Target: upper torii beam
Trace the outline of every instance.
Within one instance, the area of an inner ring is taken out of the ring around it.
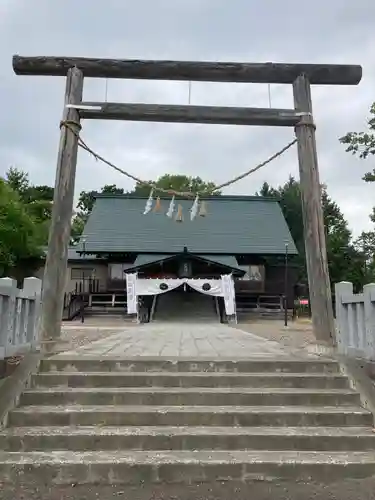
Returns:
[[[138,79],[221,82],[259,83],[282,84],[292,84],[300,74],[305,74],[311,84],[328,85],[357,85],[362,79],[362,67],[358,65],[306,64],[297,63],[293,64],[268,62],[264,63],[212,62],[180,61],[156,60],[109,59],[57,56],[44,56],[26,57],[15,55],[13,59],[13,68],[15,73],[19,75],[66,76],[69,69],[73,67],[79,68],[85,77],[96,78]]]

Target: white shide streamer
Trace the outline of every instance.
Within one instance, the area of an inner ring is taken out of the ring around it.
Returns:
[[[198,213],[199,207],[199,196],[197,195],[192,206],[191,210],[191,214],[190,216],[192,222],[196,217]]]
[[[153,189],[152,189],[149,196],[148,200],[147,200],[144,212],[144,215],[148,214],[151,211],[153,203]]]
[[[170,203],[169,208],[166,214],[169,218],[172,218],[174,213],[175,207],[175,196],[173,196]]]

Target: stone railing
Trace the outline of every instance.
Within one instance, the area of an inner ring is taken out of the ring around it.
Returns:
[[[353,357],[362,358],[368,360],[375,361],[375,283],[364,285],[363,293],[353,294],[353,284],[345,281],[335,284],[337,347],[340,353]]]
[[[39,320],[41,300],[41,280],[37,278],[31,277],[24,280],[23,289],[18,289],[16,281],[10,278],[0,278],[0,360],[12,356],[26,352],[38,346],[38,338]]]

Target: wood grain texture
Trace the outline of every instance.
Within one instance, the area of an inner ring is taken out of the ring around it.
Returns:
[[[362,67],[358,65],[310,64],[258,63],[214,62],[151,60],[129,60],[55,56],[27,57],[16,55],[13,58],[13,69],[17,75],[27,75],[65,76],[70,68],[77,67],[83,72],[84,76],[98,78],[112,78],[166,80],[229,82],[290,84],[301,74],[306,74],[311,84],[348,85],[357,85],[362,77]]]
[[[313,326],[315,335],[318,342],[327,343],[333,343],[335,336],[331,291],[328,267],[320,184],[314,125],[305,124],[296,127],[296,134],[298,142],[298,153],[305,241],[306,258]],[[293,86],[294,100],[296,110],[312,113],[311,92],[310,84],[306,74],[297,78]]]
[[[60,337],[63,303],[66,281],[68,250],[71,226],[76,170],[78,143],[76,135],[70,130],[63,126],[61,128],[52,213],[47,256],[44,271],[42,301],[41,334],[41,342]],[[65,103],[77,104],[81,102],[83,90],[83,74],[79,69],[73,68],[68,71],[66,84]],[[79,123],[80,118],[77,110],[64,107],[63,120]]]
[[[86,119],[118,120],[164,122],[185,123],[218,124],[247,125],[272,126],[293,126],[300,121],[300,116],[293,110],[284,109],[223,107],[180,105],[127,104],[119,103],[89,102],[83,102],[82,106],[92,106],[94,109],[79,109],[80,117]]]

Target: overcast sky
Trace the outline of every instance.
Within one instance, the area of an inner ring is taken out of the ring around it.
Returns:
[[[374,187],[361,181],[364,172],[373,168],[373,158],[363,162],[345,152],[337,139],[350,130],[359,130],[365,127],[369,107],[375,99],[375,59],[374,0],[314,0],[151,0],[0,0],[0,88],[1,92],[0,139],[0,176],[12,165],[29,172],[31,181],[37,184],[53,184],[64,92],[64,78],[52,77],[14,76],[12,69],[12,55],[53,55],[124,58],[200,60],[255,62],[353,63],[363,65],[363,79],[358,87],[314,87],[313,98],[321,181],[327,184],[330,195],[339,203],[355,234],[371,227],[368,216],[375,202]],[[82,133],[86,142],[109,160],[145,179],[153,179],[164,173],[184,173],[221,183],[266,159],[292,139],[293,129],[207,125],[142,123],[93,121],[84,123]],[[100,80],[86,79],[85,100],[161,103],[188,104],[188,84],[184,82],[159,82],[112,80]],[[191,104],[253,106],[268,107],[268,85],[202,83],[192,83]],[[295,146],[280,159],[227,190],[227,194],[253,194],[265,180],[276,186],[286,181],[289,175],[299,175]],[[79,155],[75,194],[114,183],[128,190],[133,186],[131,181],[94,160],[82,150]],[[291,88],[273,85],[271,89],[272,107],[288,107],[292,105]]]

